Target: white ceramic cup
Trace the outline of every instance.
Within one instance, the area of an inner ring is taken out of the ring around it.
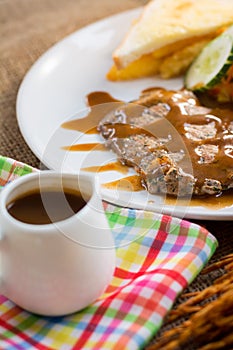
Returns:
[[[58,173],[51,171],[43,171],[24,176],[7,185],[0,194],[0,229],[1,233],[0,248],[0,292],[18,305],[27,310],[38,314],[54,316],[68,314],[84,308],[97,299],[105,290],[112,278],[115,266],[115,252],[113,238],[104,213],[102,202],[92,178],[86,176]],[[27,193],[36,189],[45,190],[59,190],[66,188],[73,190],[79,189],[88,202],[81,210],[65,220],[43,225],[37,225],[24,223],[11,216],[7,209],[7,205],[14,200]]]

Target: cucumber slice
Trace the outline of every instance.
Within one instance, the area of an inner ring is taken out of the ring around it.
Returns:
[[[187,72],[184,83],[186,88],[191,90],[198,91],[202,91],[211,88],[218,83],[219,83],[230,67],[233,63],[233,27],[230,27],[227,31],[213,40],[208,44],[204,48],[196,59],[192,64]]]

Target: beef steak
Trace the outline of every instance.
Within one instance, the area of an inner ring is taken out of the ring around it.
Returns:
[[[233,112],[229,109],[211,109],[201,105],[196,96],[191,92],[186,90],[174,91],[169,91],[162,88],[155,88],[144,91],[138,100],[123,105],[103,118],[99,124],[98,129],[105,140],[105,145],[116,153],[120,163],[133,167],[140,175],[145,186],[150,193],[164,193],[178,196],[199,195],[207,194],[214,195],[233,187]]]

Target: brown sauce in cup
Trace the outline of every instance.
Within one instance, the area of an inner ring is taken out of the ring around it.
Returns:
[[[19,221],[29,224],[38,225],[50,224],[50,223],[64,220],[72,216],[83,208],[86,204],[85,200],[84,200],[79,192],[65,190],[64,192],[60,191],[41,191],[30,192],[23,195],[10,202],[7,206],[7,209],[10,215]]]

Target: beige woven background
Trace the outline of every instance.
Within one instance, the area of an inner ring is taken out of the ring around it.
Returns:
[[[52,45],[63,38],[70,33],[88,24],[97,20],[113,14],[119,12],[145,4],[144,0],[119,0],[115,1],[107,0],[93,0],[89,1],[81,0],[2,0],[0,3],[0,36],[1,40],[0,47],[0,128],[1,132],[0,145],[0,150],[1,154],[7,155],[35,166],[38,166],[38,161],[25,144],[19,132],[15,118],[15,103],[18,88],[25,74],[36,59]]]
[[[129,9],[143,5],[148,1],[144,0],[93,0],[89,1],[83,0],[0,0],[0,115],[0,154],[11,157],[35,166],[39,166],[39,161],[26,145],[17,125],[15,110],[15,105],[18,88],[25,74],[36,59],[52,45],[63,38],[70,33],[92,22],[110,15]],[[221,256],[233,252],[233,226],[232,222],[199,222],[212,232],[217,238],[219,242],[219,247],[212,260],[218,260]],[[211,276],[203,278],[200,276],[189,288],[189,290],[200,290],[212,283]],[[181,298],[178,302],[182,302]],[[172,327],[176,327],[175,323]],[[162,330],[166,328],[165,325]]]

